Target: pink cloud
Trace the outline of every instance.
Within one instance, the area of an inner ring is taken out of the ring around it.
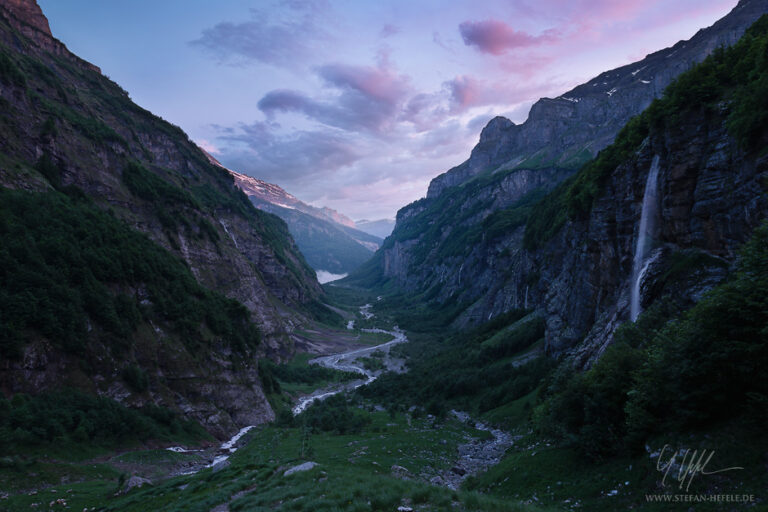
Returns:
[[[496,55],[501,55],[513,49],[535,46],[556,41],[560,36],[554,31],[548,30],[537,37],[522,31],[517,31],[502,21],[494,20],[487,20],[478,22],[465,21],[458,26],[466,46],[475,46],[480,52]]]
[[[331,64],[319,67],[319,75],[329,84],[335,87],[354,90],[369,98],[389,103],[396,103],[402,100],[409,90],[408,78],[397,74],[385,67],[358,66],[339,64]]]
[[[442,85],[449,91],[451,99],[451,113],[455,114],[463,112],[471,108],[489,105],[513,105],[528,100],[540,91],[551,89],[554,85],[550,83],[522,84],[518,83],[513,86],[498,82],[489,82],[466,75],[460,75]]]

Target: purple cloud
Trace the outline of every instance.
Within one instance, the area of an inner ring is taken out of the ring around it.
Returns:
[[[317,73],[327,86],[337,91],[337,95],[330,99],[317,99],[311,98],[298,91],[280,89],[269,92],[258,103],[258,108],[270,118],[277,112],[298,112],[309,118],[326,125],[353,131],[359,130],[383,134],[389,129],[396,120],[402,105],[411,91],[408,78],[383,67],[354,66],[339,64],[328,64],[317,69]]]
[[[280,19],[271,20],[267,14],[251,9],[253,20],[239,23],[222,22],[204,30],[200,38],[189,43],[211,53],[223,63],[241,64],[253,61],[261,62],[281,67],[294,67],[299,63],[307,62],[316,57],[321,42],[332,39],[317,21],[320,6],[315,2],[294,1],[285,3],[292,10],[291,15]]]
[[[244,144],[247,149],[236,153],[230,151],[226,160],[231,167],[273,182],[309,179],[332,174],[342,167],[352,164],[362,157],[346,135],[330,130],[308,131],[299,131],[284,136],[276,135],[266,123],[257,122],[249,125],[241,125],[236,134],[223,136],[221,139]]]
[[[502,21],[494,20],[486,20],[478,22],[464,21],[458,27],[466,46],[474,46],[481,52],[496,55],[500,55],[514,49],[535,46],[556,41],[559,36],[553,31],[545,31],[542,35],[534,36],[522,31],[517,31]]]
[[[387,38],[401,32],[401,28],[391,24],[387,24],[382,27],[380,34],[380,38]]]

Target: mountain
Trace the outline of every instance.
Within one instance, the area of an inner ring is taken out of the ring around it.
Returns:
[[[355,222],[357,229],[381,238],[383,239],[390,235],[394,229],[395,223],[395,219],[381,219],[377,220],[360,220]]]
[[[651,54],[640,61],[605,72],[554,99],[542,98],[533,105],[526,121],[518,126],[504,117],[496,117],[483,129],[479,141],[467,161],[432,180],[427,193],[427,198],[435,198],[448,188],[464,183],[478,174],[516,169],[536,169],[559,168],[576,170],[611,143],[621,127],[633,116],[643,111],[680,73],[689,69],[717,48],[734,44],[748,27],[765,11],[765,3],[759,0],[741,0],[731,13],[708,28],[700,30],[689,40],[679,42],[671,47]]]
[[[257,208],[275,214],[286,222],[290,232],[310,266],[317,271],[325,271],[336,275],[349,273],[367,261],[382,244],[381,238],[355,228],[355,224],[352,220],[330,208],[316,208],[301,201],[278,186],[229,170],[236,183],[246,194]],[[212,162],[224,169],[218,161],[208,154]]]
[[[653,258],[641,273],[645,278],[640,289],[643,306],[666,294],[689,304],[724,276],[724,269],[734,262],[737,248],[766,214],[763,188],[764,158],[741,145],[733,124],[734,99],[707,76],[689,72],[667,93],[675,96],[653,105],[674,105],[666,125],[656,113],[650,126],[645,113],[619,132],[617,140],[575,174],[571,169],[548,165],[477,174],[459,186],[440,188],[448,176],[461,177],[456,170],[436,179],[428,197],[399,210],[395,230],[370,262],[347,280],[366,286],[392,286],[444,312],[446,320],[458,327],[481,323],[516,308],[533,309],[546,320],[546,350],[553,355],[576,354],[580,365],[591,365],[610,341],[616,327],[629,318],[634,256],[646,179],[655,156],[659,156],[658,187],[661,198]],[[721,42],[735,40],[768,8],[768,1],[742,1],[730,14],[688,42],[649,56],[648,65],[662,55],[672,70],[684,67],[691,57],[680,51],[697,47],[701,58]],[[518,143],[495,130],[504,123],[497,118],[487,126],[470,162],[485,154],[491,162],[511,161]],[[602,75],[622,80],[643,65],[632,65]],[[743,89],[756,88],[750,66],[742,66]],[[636,106],[623,105],[617,112],[639,111],[651,100],[644,95]],[[574,91],[588,91],[594,80]],[[758,115],[761,107],[744,103]],[[704,107],[699,95],[710,94]],[[758,122],[752,132],[762,129]]]
[[[230,170],[237,184],[248,196],[257,198],[263,202],[271,203],[284,208],[294,209],[325,221],[332,222],[355,229],[355,222],[341,213],[326,207],[320,208],[314,207],[303,202],[276,185],[245,175]],[[208,155],[215,164],[223,167],[216,159]]]
[[[35,0],[12,0],[0,4],[0,231],[2,235],[0,287],[0,386],[5,394],[32,393],[69,386],[110,397],[132,406],[157,403],[200,421],[211,432],[221,437],[243,426],[267,421],[274,416],[262,390],[255,361],[266,354],[281,358],[293,352],[292,331],[319,311],[322,292],[311,269],[298,250],[283,220],[255,208],[236,186],[231,174],[212,164],[183,131],[133,103],[126,92],[102,74],[97,67],[77,57],[51,35],[45,18]]]
[[[337,275],[351,272],[370,259],[383,240],[370,234],[334,222],[326,221],[292,208],[288,208],[269,202],[263,201],[255,196],[249,198],[257,208],[274,214],[284,220],[298,247],[312,268],[319,272],[324,271]]]

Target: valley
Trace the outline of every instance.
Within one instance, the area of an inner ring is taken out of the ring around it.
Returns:
[[[439,94],[415,94],[413,78],[399,76],[384,45],[373,68],[329,64],[315,69],[324,96],[317,100],[291,89],[272,90],[256,103],[263,121],[226,128],[205,123],[224,143],[242,144],[231,161],[278,177],[315,195],[311,205],[275,183],[229,169],[212,154],[227,154],[134,103],[124,89],[57,40],[36,0],[0,1],[0,511],[43,510],[198,512],[293,511],[695,511],[768,510],[768,380],[762,377],[768,364],[768,0],[741,0],[722,19],[666,49],[600,74],[560,96],[537,100],[522,124],[498,115],[489,119],[465,162],[431,179],[425,196],[399,209],[396,220],[358,221],[321,204],[363,204],[400,186],[415,165],[404,153],[374,147],[403,137],[421,144],[410,157],[450,151],[454,138],[436,144],[425,122],[497,105],[471,89],[481,82],[443,83]],[[462,49],[501,59],[511,41],[503,22],[461,22]],[[333,134],[308,131],[297,114],[321,119]],[[346,138],[351,125],[378,143],[356,144]],[[326,162],[333,161],[349,181],[336,188]],[[545,31],[527,42],[556,44],[559,31]],[[202,33],[205,40],[225,29],[233,33],[243,27],[224,23]],[[369,169],[355,167],[365,151],[377,155]],[[273,9],[304,10],[305,2],[286,2]],[[448,91],[451,102],[423,106]],[[434,32],[432,42],[442,51],[451,48]],[[502,32],[500,38],[477,38],[483,30]],[[461,126],[479,131],[481,115]],[[268,36],[296,27],[287,21]],[[395,26],[378,37],[399,37]]]

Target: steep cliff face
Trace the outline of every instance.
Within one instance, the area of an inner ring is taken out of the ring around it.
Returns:
[[[267,353],[284,354],[291,352],[291,331],[304,318],[305,304],[316,302],[322,292],[312,270],[300,255],[282,220],[254,208],[227,172],[211,164],[181,130],[134,104],[120,87],[101,75],[97,68],[69,53],[49,32],[45,19],[34,1],[3,1],[0,11],[0,187],[50,194],[79,194],[180,259],[202,286],[244,304],[261,334],[260,346],[234,355],[228,338],[212,337],[205,326],[201,335],[208,345],[191,350],[176,333],[167,335],[173,342],[151,358],[145,350],[125,361],[120,353],[101,357],[97,374],[88,378],[96,391],[130,401],[153,400],[178,409],[187,410],[218,435],[240,426],[270,419],[272,413],[258,382],[253,357]],[[2,385],[9,392],[33,390],[66,382],[84,384],[77,357],[61,353],[44,339],[29,345],[19,361],[5,364]],[[119,379],[128,362],[140,363],[155,385],[149,389],[150,396],[131,397]],[[164,338],[165,326],[157,325],[157,335],[133,333],[132,344],[146,337],[156,342]],[[27,369],[43,377],[27,379]],[[104,343],[94,331],[94,344]]]
[[[461,302],[471,302],[486,286],[486,280],[476,278],[486,274],[494,265],[485,258],[485,244],[510,230],[523,227],[527,213],[532,203],[570,174],[567,170],[549,169],[538,170],[520,169],[493,176],[492,179],[471,181],[463,186],[448,191],[435,200],[422,200],[398,211],[397,228],[382,246],[380,271],[384,279],[395,279],[399,286],[411,292],[440,288],[442,296],[458,297]]]
[[[651,54],[641,61],[608,71],[554,99],[543,98],[534,104],[526,121],[519,126],[502,117],[493,118],[481,133],[480,140],[467,161],[432,180],[426,197],[434,198],[450,187],[459,185],[481,172],[525,167],[530,168],[557,167],[575,170],[611,143],[621,127],[633,116],[643,111],[653,99],[658,97],[674,78],[702,60],[718,47],[732,45],[759,16],[768,11],[768,3],[764,0],[742,0],[727,16],[708,28],[701,30],[689,40],[679,42],[672,47]]]
[[[475,259],[475,268],[485,268],[478,290],[472,297],[483,297],[465,311],[462,321],[473,322],[497,315],[509,309],[526,307],[538,309],[547,321],[547,351],[555,356],[573,351],[579,364],[588,365],[601,355],[617,326],[629,319],[630,293],[633,282],[632,266],[636,249],[645,184],[654,156],[659,156],[657,229],[653,233],[654,245],[641,278],[641,305],[648,306],[663,295],[673,296],[676,301],[690,304],[724,277],[739,248],[768,212],[765,181],[768,176],[768,158],[744,153],[727,131],[723,117],[708,118],[702,115],[692,115],[668,132],[653,134],[635,156],[612,172],[587,218],[570,221],[540,249],[529,251],[522,247],[521,240],[524,228],[478,250],[486,260]],[[478,278],[476,273],[470,280],[474,283]]]
[[[617,141],[576,174],[547,168],[536,170],[518,169],[479,175],[459,186],[446,189],[439,196],[415,202],[399,211],[397,228],[372,263],[354,277],[362,283],[377,285],[396,283],[398,289],[415,294],[439,308],[457,310],[456,327],[480,323],[513,309],[533,309],[546,320],[546,350],[553,355],[572,354],[579,365],[590,365],[602,352],[620,323],[630,320],[630,292],[636,277],[633,272],[644,195],[652,162],[658,158],[658,176],[653,187],[659,198],[650,214],[656,227],[649,236],[652,246],[639,271],[640,304],[644,309],[663,296],[685,308],[725,276],[741,244],[768,213],[766,198],[765,111],[766,80],[763,44],[768,18],[762,17],[734,49],[719,52],[680,77],[664,96],[620,131]],[[502,119],[496,119],[491,131],[511,128]]]
[[[731,44],[762,14],[768,11],[768,0],[742,0],[732,12],[709,28],[700,31],[690,40],[650,55],[641,62],[604,73],[556,99],[542,99],[533,107],[527,123],[516,125],[502,117],[495,118],[483,130],[479,142],[466,162],[433,180],[426,198],[404,207],[398,214],[395,229],[377,257],[378,266],[366,266],[365,273],[380,273],[380,281],[394,279],[398,285],[412,292],[426,292],[436,284],[468,276],[468,262],[462,254],[446,260],[444,246],[456,246],[468,230],[480,232],[491,214],[511,207],[514,200],[541,187],[548,189],[574,173],[578,167],[611,142],[630,117],[643,111],[674,78],[720,46]],[[531,186],[509,195],[506,189],[523,177],[539,173],[541,177],[521,181]],[[477,265],[475,272],[483,274],[489,262]],[[465,301],[472,302],[477,298],[468,294]]]

